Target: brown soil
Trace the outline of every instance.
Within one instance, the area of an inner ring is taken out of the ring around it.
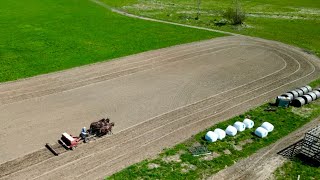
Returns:
[[[244,146],[244,145],[252,143],[254,141],[251,139],[246,139],[248,140],[240,141],[239,144],[240,146]]]
[[[226,149],[222,152],[225,152],[223,153],[228,155],[232,153],[231,152],[229,149]]]
[[[181,171],[184,173],[186,173],[190,171],[191,170],[196,170],[197,168],[195,165],[187,163],[182,163],[181,166],[182,167]]]
[[[19,81],[0,84],[0,120],[3,134],[0,138],[0,179],[99,179],[118,171],[129,165],[147,158],[151,158],[155,156],[165,148],[170,147],[215,124],[263,103],[281,93],[296,86],[299,86],[319,76],[319,61],[314,57],[294,48],[275,42],[239,36],[232,36],[153,51],[123,58],[111,62],[101,63]],[[62,132],[66,131],[75,135],[79,133],[81,128],[102,117],[107,114],[115,123],[114,134],[87,144],[81,144],[76,150],[63,153],[57,157],[53,157],[41,148],[48,142],[56,142]]]
[[[172,156],[163,157],[162,160],[167,163],[174,162],[181,162],[180,156],[181,155],[177,154]]]
[[[148,169],[152,169],[159,168],[161,166],[159,164],[151,163],[149,164],[148,165]]]
[[[215,158],[219,157],[221,155],[219,153],[213,152],[211,154],[203,156],[201,159],[201,160],[210,161]]]

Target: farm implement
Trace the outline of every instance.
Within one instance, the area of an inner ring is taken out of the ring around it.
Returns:
[[[80,133],[79,136],[74,136],[65,132],[63,133],[62,133],[61,137],[58,141],[59,146],[57,145],[53,145],[53,146],[47,143],[45,147],[49,150],[56,156],[57,156],[62,153],[60,151],[62,146],[63,148],[61,149],[68,150],[74,150],[79,144],[88,142],[109,134],[112,134],[112,127],[114,126],[114,122],[110,122],[109,118],[104,118],[96,122],[92,122],[89,129],[87,131],[86,126],[82,128]]]

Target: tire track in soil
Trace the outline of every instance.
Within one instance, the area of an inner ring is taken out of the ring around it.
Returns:
[[[198,127],[192,129],[196,130],[196,131],[189,131],[194,133],[194,132],[198,131],[200,129],[202,129],[209,124],[211,125],[213,123],[209,120],[215,115],[212,116],[212,111],[214,110],[217,112],[216,106],[215,108],[207,110],[209,111],[205,113],[203,112],[199,112],[201,113],[192,116],[192,114],[186,117],[180,121],[176,121],[176,122],[180,122],[174,126],[169,126],[175,128],[171,128],[173,129],[168,128],[168,124],[163,124],[165,125],[161,127],[162,129],[161,130],[152,134],[154,136],[159,138],[159,134],[155,134],[158,133],[162,133],[164,134],[160,134],[160,137],[166,137],[170,132],[174,132],[175,129],[180,128],[181,130],[186,129],[183,125],[186,124],[190,123],[196,119],[199,119],[204,118],[208,122],[199,124],[206,124],[204,125],[198,125]],[[134,133],[126,137],[124,132],[123,134],[119,133],[113,137],[109,137],[101,139],[94,143],[95,147],[94,148],[98,150],[103,148],[104,144],[102,141],[109,141],[108,145],[116,144],[112,146],[109,148],[113,148],[116,147],[118,142],[121,142],[129,137],[135,137],[136,134],[141,134],[142,131],[142,133],[147,129],[153,129],[158,126],[157,121],[158,123],[160,122],[161,124],[161,120],[154,119],[147,122],[144,124],[140,124],[140,128],[141,126],[145,126],[147,128],[142,128],[135,131],[131,131]],[[298,70],[295,76],[293,78],[292,76],[282,80],[277,83],[272,83],[272,87],[273,85],[275,89],[280,87],[278,86],[289,81],[293,81],[296,79],[303,77],[304,74],[305,76],[306,70],[311,65],[304,61],[299,62],[302,63],[297,67],[296,67]],[[172,119],[176,118],[181,117],[181,114],[190,113],[190,111],[194,111],[194,107],[190,106],[189,107],[185,109],[177,110],[181,113],[180,116],[178,112],[178,116],[172,116],[172,114],[163,115],[165,120],[168,120],[170,125]],[[69,159],[67,157],[59,158],[61,159],[60,163],[65,165],[65,161],[62,160],[64,159],[68,159],[67,162],[71,162],[69,161],[70,159],[72,164],[72,159],[75,159],[83,157],[84,153],[85,154],[91,150],[93,149],[88,149],[86,148],[88,151],[81,154],[78,153],[80,152],[74,153],[74,158]],[[234,104],[234,101],[230,102],[231,100],[232,99],[228,99],[224,106],[219,106],[219,110],[222,110],[227,107],[230,107],[231,104]],[[104,160],[103,158],[109,159],[107,158],[111,155],[113,155],[108,153],[110,152],[106,152],[106,154],[102,154],[102,157],[96,157],[96,158]],[[145,141],[149,136],[145,136],[147,137],[140,139],[140,147],[144,147]],[[119,157],[119,158],[127,156],[128,153],[130,154],[130,152],[128,152],[124,151],[128,149],[122,149],[123,153]],[[56,158],[55,158],[51,160],[55,161],[53,162],[47,161],[49,166],[60,161]],[[208,99],[204,101],[193,106],[199,105],[200,103],[207,104],[213,103],[209,100]],[[226,96],[222,97],[214,98],[211,99],[213,102],[217,102],[217,99],[222,98],[226,98]],[[58,174],[51,174],[49,173],[45,175],[51,175],[54,177],[62,177]],[[113,169],[120,169],[118,168],[121,164],[118,166],[114,164],[114,166],[108,168]],[[33,174],[30,178],[33,177],[38,177],[34,175],[40,173],[44,174],[43,173],[46,171],[44,171]],[[243,102],[244,98],[240,96],[238,101],[237,102]],[[135,146],[133,146],[136,142],[133,141],[134,144],[126,144],[126,146],[133,147]],[[120,149],[116,149],[113,153],[117,153],[121,150],[121,146],[119,146]],[[270,76],[269,81],[274,80],[274,76]],[[98,153],[94,153],[93,157],[98,155],[102,153],[99,152]],[[262,83],[263,82],[258,82],[257,84],[256,82],[256,87],[259,87],[260,83]],[[264,90],[256,91],[258,94],[265,91]],[[255,87],[253,86],[247,86],[242,88],[246,88],[250,89],[250,87]],[[290,56],[286,56],[282,54],[282,57],[289,59],[287,58]],[[84,146],[80,148],[77,150],[81,150],[85,148],[86,147]],[[153,127],[148,126],[153,123],[155,123]],[[154,142],[159,142],[160,138],[159,140],[155,139]],[[50,169],[53,167],[59,167],[59,165],[55,166],[51,166]],[[43,164],[39,164],[40,167],[45,165]],[[244,89],[240,89],[242,90],[236,89],[241,92]],[[207,106],[202,106],[202,108],[207,108]],[[289,64],[291,65],[287,67],[292,67],[293,64]],[[20,171],[22,175],[25,173],[21,171]],[[268,82],[264,80],[264,79],[260,81]],[[67,177],[65,173],[63,177]],[[269,85],[268,89],[272,88]],[[254,96],[255,99],[259,96]],[[165,142],[162,139],[161,143]],[[118,159],[117,158],[112,160],[114,161]],[[109,166],[113,165],[113,163],[112,162]],[[38,169],[39,168],[35,168],[30,170]],[[107,167],[109,165],[103,164]],[[70,154],[69,152],[64,155]],[[176,111],[174,111],[170,113],[174,113]],[[199,121],[195,121],[196,124]],[[151,142],[152,144],[152,141],[148,141],[146,142]],[[167,142],[171,142],[170,145],[173,142],[169,141]],[[235,106],[239,105],[239,103]],[[77,165],[77,161],[76,164],[73,165]],[[12,175],[16,175],[18,174],[14,174]],[[22,176],[22,177],[26,177],[26,176]],[[188,108],[191,108],[191,110],[189,109]],[[223,113],[219,113],[222,114],[223,116]],[[135,148],[139,148],[139,145],[138,147]],[[90,171],[89,168],[88,171]],[[299,69],[301,68],[302,70]],[[276,76],[277,74],[274,75]],[[208,117],[210,118],[205,118]],[[222,119],[217,119],[220,120]],[[120,162],[122,161],[117,161]]]
[[[51,94],[73,89],[94,83],[100,82],[146,70],[150,69],[150,67],[154,68],[170,62],[176,62],[183,59],[184,56],[188,55],[197,55],[204,51],[210,52],[210,50],[221,49],[221,46],[225,46],[222,39],[222,43],[214,42],[214,44],[210,41],[195,47],[188,47],[185,49],[181,49],[179,45],[178,50],[171,53],[164,53],[155,57],[154,56],[146,58],[148,59],[140,58],[133,59],[133,62],[128,60],[123,63],[119,61],[111,61],[115,64],[103,63],[82,67],[80,71],[76,71],[80,68],[76,68],[59,74],[54,72],[52,76],[56,75],[58,77],[47,77],[44,75],[38,77],[34,83],[31,78],[32,84],[19,87],[20,81],[14,82],[8,85],[5,83],[3,84],[7,86],[1,86],[4,90],[0,91],[0,103],[5,104],[27,99]],[[101,67],[94,67],[95,69],[99,68],[100,72],[91,71],[92,66],[103,66]],[[213,47],[212,49],[213,44],[215,46],[220,46],[219,48]],[[227,44],[227,46],[232,46],[232,41],[231,44]],[[163,49],[165,51],[169,51],[171,50]],[[9,86],[11,90],[7,90]],[[175,54],[179,55],[172,57]],[[134,57],[129,56],[129,59]],[[202,47],[208,47],[205,49]],[[200,52],[199,49],[203,49]],[[71,71],[72,77],[69,71]]]

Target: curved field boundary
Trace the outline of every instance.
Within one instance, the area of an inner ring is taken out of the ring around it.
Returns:
[[[66,91],[96,83],[109,80],[143,71],[149,70],[159,66],[168,65],[168,63],[172,63],[193,58],[197,56],[202,56],[208,53],[214,53],[225,48],[221,47],[219,41],[218,41],[213,44],[209,41],[195,47],[191,44],[185,48],[179,48],[173,52],[170,52],[170,49],[164,49],[165,53],[154,57],[154,51],[146,55],[151,58],[143,59],[137,59],[136,56],[130,56],[130,60],[122,61],[115,61],[110,64],[102,63],[85,67],[78,71],[79,68],[70,70],[72,72],[63,72],[60,74],[52,74],[45,76],[40,76],[29,81],[25,81],[24,83],[19,82],[15,82],[8,85],[3,84],[0,88],[0,105],[12,103],[36,97],[39,97],[61,92]],[[231,40],[230,43],[225,45],[231,47],[234,45]],[[224,39],[222,37],[221,42],[223,43]]]
[[[256,101],[260,102],[259,98],[268,99],[270,95],[282,89],[285,89],[288,85],[292,86],[296,83],[300,83],[307,78],[313,78],[317,74],[319,68],[305,58],[303,54],[291,51],[284,47],[280,48],[276,45],[262,42],[252,41],[252,46],[261,46],[275,52],[279,56],[285,61],[283,66],[279,70],[264,77],[221,93],[205,99],[201,101],[188,105],[167,113],[148,120],[135,126],[122,131],[111,137],[107,137],[99,140],[93,144],[89,144],[80,148],[72,154],[68,152],[58,157],[49,159],[16,172],[2,176],[2,178],[18,179],[25,176],[29,178],[34,179],[46,177],[50,178],[73,177],[75,172],[79,169],[79,178],[98,177],[102,177],[103,173],[110,174],[122,168],[124,164],[136,162],[146,157],[143,150],[145,148],[161,147],[170,145],[183,140],[193,134],[229,116],[239,111],[234,109],[248,108],[247,105]],[[147,151],[153,154],[153,155],[162,149]],[[89,165],[84,168],[79,166],[84,162]],[[183,139],[178,135],[182,133],[185,135]],[[231,94],[237,94],[236,98]],[[141,158],[135,159],[136,155]],[[252,98],[248,99],[249,94]],[[241,38],[239,41],[245,40]],[[104,148],[107,144],[108,148]]]
[[[162,23],[168,24],[181,26],[186,27],[203,30],[214,32],[217,32],[230,35],[238,36],[242,36],[242,35],[234,33],[226,32],[228,31],[223,31],[212,29],[201,27],[189,25],[177,23],[161,20],[149,18],[132,14],[126,12],[113,8],[102,2],[98,0],[89,0],[107,9],[111,10],[111,11],[128,17],[140,19],[150,21]]]
[[[0,179],[68,179],[77,177],[77,179],[89,179],[101,178],[105,175],[109,175],[121,169],[126,166],[139,161],[147,157],[153,157],[165,147],[171,146],[188,138],[193,134],[229,117],[231,117],[274,96],[278,93],[287,89],[304,83],[319,76],[319,63],[314,62],[315,58],[307,55],[289,46],[255,38],[246,38],[242,36],[237,36],[219,44],[220,48],[232,48],[233,43],[223,46],[223,43],[236,41],[235,45],[241,45],[261,47],[266,48],[275,53],[284,61],[284,65],[272,73],[264,77],[199,101],[182,107],[147,120],[113,135],[113,136],[100,139],[95,142],[79,147],[77,151],[65,153],[58,157],[39,159],[34,155],[35,162],[27,165],[25,161],[13,160],[10,165],[5,163],[0,166],[1,171]],[[109,69],[104,71],[92,72],[93,66],[88,66],[87,74],[77,69],[73,70],[74,75],[85,75],[75,79],[72,78],[66,81],[60,81],[61,74],[57,73],[53,79],[54,83],[46,81],[45,78],[33,79],[29,81],[22,81],[22,84],[28,84],[32,85],[37,82],[35,86],[27,87],[15,83],[0,87],[0,102],[4,105],[31,98],[43,96],[65,91],[103,81],[151,69],[158,66],[164,66],[184,58],[192,58],[203,55],[203,53],[215,53],[208,50],[203,50],[199,49],[188,55],[183,50],[183,55],[179,55],[174,59],[170,58],[175,51],[165,60],[157,65],[156,58],[163,59],[164,55],[154,58],[155,54],[149,53],[151,60],[140,62],[138,58],[135,62],[121,65],[116,69]],[[13,87],[19,87],[14,91],[9,91]],[[124,71],[120,71],[125,67],[129,68]],[[56,88],[57,85],[63,85],[65,82],[64,86]],[[219,47],[211,49],[219,51]],[[189,51],[194,48],[191,44]],[[15,164],[19,164],[19,167],[14,167]],[[71,75],[66,71],[66,76]],[[179,24],[168,22],[171,24],[180,25]],[[115,64],[122,62],[114,61]],[[208,47],[211,45],[209,40]],[[27,89],[28,93],[24,93]],[[32,161],[32,158],[27,160]],[[181,46],[182,49],[186,47]]]

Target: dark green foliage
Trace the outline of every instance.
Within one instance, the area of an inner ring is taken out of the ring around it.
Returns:
[[[240,2],[238,0],[234,0],[233,5],[234,6],[229,8],[223,13],[223,17],[227,19],[231,22],[232,25],[239,25],[243,24],[244,20],[246,19],[246,15],[244,11],[242,9]]]

